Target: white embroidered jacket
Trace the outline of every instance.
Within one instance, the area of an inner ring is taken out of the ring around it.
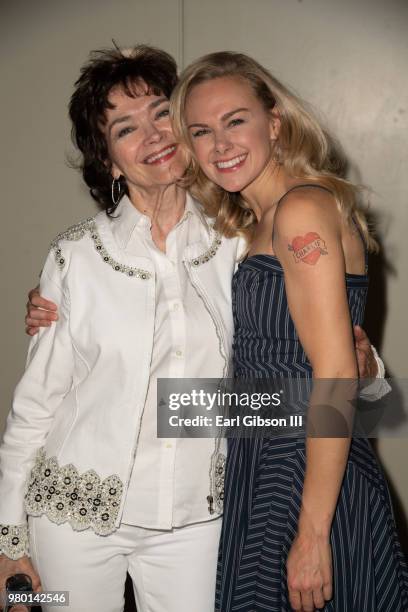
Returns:
[[[120,206],[114,219],[102,212],[60,234],[53,242],[42,272],[40,287],[42,293],[58,304],[60,318],[57,325],[42,329],[30,344],[26,370],[16,389],[0,452],[0,551],[15,559],[28,553],[27,514],[36,515],[45,514],[56,523],[69,522],[74,529],[91,528],[100,535],[110,534],[119,526],[128,484],[136,450],[138,435],[147,389],[154,331],[155,299],[155,276],[151,258],[132,255],[127,248],[134,227],[125,206]],[[231,280],[238,255],[239,241],[223,239],[214,232],[208,219],[202,214],[201,240],[185,249],[183,258],[191,281],[204,301],[215,323],[225,361],[224,376],[229,367],[233,329],[231,305]],[[216,440],[212,457],[208,492],[216,512],[222,511],[223,468],[225,461]]]

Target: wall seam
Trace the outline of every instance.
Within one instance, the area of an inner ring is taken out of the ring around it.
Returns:
[[[184,0],[178,0],[178,64],[180,72],[184,67]]]

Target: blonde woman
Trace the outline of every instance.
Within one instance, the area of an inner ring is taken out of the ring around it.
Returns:
[[[246,235],[250,248],[233,279],[234,349],[235,376],[244,379],[279,377],[327,379],[357,379],[358,373],[353,346],[353,326],[362,323],[368,284],[366,251],[376,248],[364,215],[357,204],[357,188],[335,174],[329,138],[303,103],[253,59],[241,54],[222,52],[205,56],[186,69],[173,95],[173,123],[177,138],[188,145],[193,157],[190,169],[190,190],[216,218],[216,228],[226,236]],[[217,611],[261,612],[322,609],[339,612],[402,612],[408,609],[408,577],[396,532],[386,483],[368,442],[360,438],[280,438],[230,439],[225,484],[225,504],[216,601]]]

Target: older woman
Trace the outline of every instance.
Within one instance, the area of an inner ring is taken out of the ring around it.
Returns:
[[[76,141],[83,157],[82,174],[95,199],[106,210],[64,231],[53,242],[41,275],[41,291],[58,305],[60,322],[37,335],[30,346],[27,368],[17,388],[0,452],[0,573],[3,583],[6,576],[23,570],[46,590],[69,590],[71,611],[121,611],[126,571],[132,576],[138,612],[207,612],[212,609],[221,512],[220,487],[224,457],[214,440],[173,440],[156,438],[156,381],[158,377],[221,377],[227,370],[232,332],[229,285],[237,257],[237,240],[219,240],[197,202],[177,184],[186,167],[185,154],[174,138],[169,119],[169,98],[177,79],[175,62],[165,52],[141,46],[128,52],[112,51],[95,54],[82,71],[69,106]]]
[[[172,97],[175,134],[192,149],[192,189],[217,216],[215,227],[229,236],[246,231],[250,250],[233,277],[234,327],[234,375],[245,381],[292,378],[295,389],[302,379],[313,381],[307,416],[315,419],[321,407],[335,406],[345,418],[350,416],[350,401],[358,371],[353,346],[352,324],[362,324],[367,292],[367,252],[376,246],[357,198],[358,188],[337,174],[332,162],[330,138],[304,104],[254,59],[239,53],[218,52],[199,59],[185,70]],[[290,610],[352,612],[405,612],[408,608],[408,573],[397,536],[386,483],[368,440],[334,433],[329,437],[269,436],[230,440],[226,470],[224,522],[221,545],[216,609],[222,612],[281,612]]]
[[[41,419],[37,436],[19,474],[21,483],[32,464],[32,451],[44,445],[26,495],[26,510],[31,516],[44,515],[43,518],[30,518],[33,560],[47,589],[58,585],[71,587],[73,599],[81,591],[83,603],[76,599],[74,609],[118,610],[124,575],[128,568],[135,586],[138,610],[212,610],[219,520],[212,520],[221,511],[223,456],[214,442],[204,440],[157,440],[155,381],[159,377],[222,377],[228,363],[232,334],[230,284],[237,256],[237,240],[219,239],[199,205],[178,184],[186,164],[168,121],[168,99],[175,82],[175,64],[166,54],[142,46],[125,55],[118,52],[97,55],[84,69],[71,103],[76,142],[83,155],[83,176],[95,199],[107,210],[58,237],[44,272],[41,290],[49,298],[58,298],[59,322],[35,343],[27,375],[47,386],[54,382],[47,369],[54,368],[53,376],[76,377],[58,385],[58,395],[50,385],[53,406],[47,400],[31,414],[17,398],[7,431],[22,433],[22,421],[32,416],[34,424]],[[81,491],[87,486],[86,475],[77,472],[96,470],[100,478],[109,478],[113,471],[121,480],[88,501]],[[57,484],[65,487],[51,493],[43,476],[53,454],[51,469],[57,472]],[[110,490],[124,488],[108,512],[99,512]],[[109,600],[92,602],[92,592],[103,592],[102,585],[114,582]],[[31,309],[28,325],[53,318],[48,311]],[[82,487],[67,491],[70,507],[65,506],[66,479],[74,475]],[[20,531],[24,534],[22,511],[0,519],[9,523],[21,522]],[[12,441],[8,432],[3,453],[6,463],[18,435]],[[58,360],[57,347],[66,343],[70,362]],[[47,308],[54,306],[35,295],[31,301]],[[8,540],[4,549],[9,556],[17,556]],[[362,335],[359,354],[365,354],[367,342]],[[59,550],[69,544],[69,551],[60,559]],[[22,495],[15,499],[15,507],[22,504]],[[98,561],[98,571],[89,570]]]

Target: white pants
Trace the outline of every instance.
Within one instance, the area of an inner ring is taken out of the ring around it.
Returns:
[[[218,544],[221,525],[221,518],[167,531],[150,530],[122,524],[118,530],[108,536],[98,536],[91,530],[76,532],[67,524],[55,525],[47,517],[29,517],[30,544],[32,563],[41,577],[43,591],[69,590],[70,605],[65,608],[42,604],[43,612],[122,612],[124,605],[124,587],[127,571],[132,579],[138,612],[213,612]]]

